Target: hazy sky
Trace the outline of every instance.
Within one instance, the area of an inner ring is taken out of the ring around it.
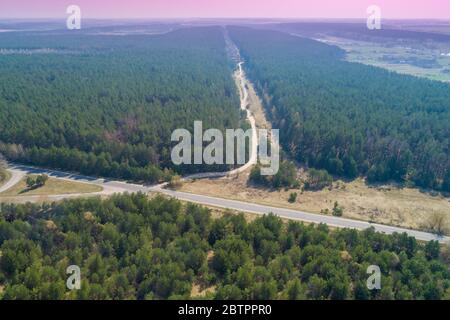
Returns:
[[[450,19],[450,0],[70,0],[0,0],[0,18],[66,18],[66,7],[72,4],[80,6],[83,18],[154,18],[221,17],[263,17],[286,18],[366,18],[366,7],[373,4],[380,6],[382,10],[382,18],[425,18]]]

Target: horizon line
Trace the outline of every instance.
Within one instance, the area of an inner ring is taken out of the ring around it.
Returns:
[[[84,20],[361,20],[365,21],[368,18],[360,17],[85,17]],[[66,20],[68,17],[4,17],[0,16],[0,20]],[[391,17],[386,17],[382,20],[399,20],[403,21],[420,20],[446,21],[450,22],[450,17],[446,18],[438,18],[416,17],[401,18]]]

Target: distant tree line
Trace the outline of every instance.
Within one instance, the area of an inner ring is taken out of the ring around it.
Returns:
[[[252,183],[259,186],[269,187],[277,189],[282,188],[297,188],[300,184],[297,178],[297,173],[295,165],[291,162],[286,160],[281,162],[278,170],[275,175],[261,175],[261,166],[257,165],[252,168],[250,173],[249,180]]]

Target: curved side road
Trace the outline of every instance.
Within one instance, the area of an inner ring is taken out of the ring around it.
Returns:
[[[83,197],[95,195],[110,195],[116,193],[123,193],[127,192],[131,193],[140,192],[146,193],[153,192],[160,193],[184,201],[192,202],[197,204],[222,208],[262,215],[272,213],[282,218],[319,224],[320,223],[326,224],[333,227],[363,230],[373,226],[376,231],[388,234],[397,233],[406,233],[410,236],[414,237],[418,240],[425,241],[437,240],[441,243],[450,243],[450,237],[443,237],[430,233],[355,220],[300,211],[232,200],[187,193],[165,189],[160,186],[149,186],[86,176],[59,171],[39,168],[21,165],[12,165],[9,169],[15,179],[20,179],[27,174],[46,174],[52,177],[72,181],[88,183],[94,184],[103,187],[103,191],[91,194],[46,196],[45,199],[57,201],[68,198],[79,197]],[[25,201],[33,202],[38,200],[43,197],[25,197],[19,197]]]
[[[241,166],[235,169],[229,171],[221,172],[206,172],[183,176],[183,180],[203,179],[208,178],[218,178],[231,176],[236,175],[245,171],[257,163],[258,139],[257,131],[256,126],[256,121],[250,110],[248,109],[249,99],[249,95],[248,90],[246,86],[246,82],[245,73],[242,66],[245,63],[241,60],[238,64],[238,69],[235,74],[237,82],[240,84],[238,88],[240,97],[240,109],[246,111],[246,117],[250,124],[252,133],[250,151],[250,156],[248,162]],[[165,183],[160,186],[168,185]]]
[[[12,173],[11,179],[0,188],[0,193],[10,188],[20,181],[27,174],[45,174],[60,179],[94,184],[103,187],[102,191],[97,193],[43,196],[30,196],[18,197],[22,201],[37,201],[43,198],[54,201],[75,197],[99,195],[111,195],[116,193],[153,192],[161,193],[178,199],[203,205],[229,209],[263,215],[272,213],[282,218],[318,224],[322,223],[333,227],[363,230],[372,227],[379,232],[388,234],[397,233],[406,233],[418,240],[427,241],[436,240],[442,243],[450,243],[450,237],[443,237],[430,233],[355,220],[305,212],[250,203],[187,193],[163,189],[167,183],[154,186],[149,186],[86,176],[54,170],[50,170],[27,166],[12,164],[8,170]],[[246,111],[252,130],[252,143],[250,160],[243,166],[228,172],[220,172],[200,173],[184,177],[184,179],[205,178],[215,178],[227,176],[243,172],[257,162],[257,137],[255,120],[248,107],[248,92],[245,83],[245,74],[242,67],[242,61],[237,64],[239,68],[237,76],[241,98],[241,109]]]
[[[25,174],[24,172],[20,171],[13,170],[9,169],[8,171],[11,173],[11,177],[10,178],[4,185],[0,187],[0,193],[1,193],[9,189],[21,181]]]

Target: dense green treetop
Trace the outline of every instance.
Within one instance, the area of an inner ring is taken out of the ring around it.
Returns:
[[[450,174],[450,85],[442,82],[433,81],[395,73],[379,68],[344,61],[345,52],[337,47],[275,31],[258,31],[247,28],[229,27],[230,35],[237,44],[246,61],[245,66],[251,79],[256,83],[261,96],[266,97],[265,104],[274,128],[279,128],[281,143],[286,151],[298,161],[313,167],[326,170],[333,174],[353,178],[359,175],[367,175],[369,182],[394,180],[410,182],[422,187],[448,189],[448,178]]]

